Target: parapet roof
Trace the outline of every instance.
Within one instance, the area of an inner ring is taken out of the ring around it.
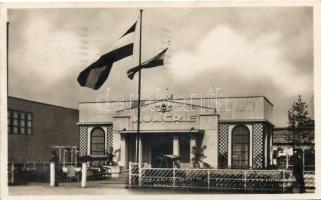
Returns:
[[[267,97],[263,96],[242,96],[236,97],[238,96],[234,96],[230,97],[206,97],[202,98],[198,97],[193,98],[187,97],[189,98],[173,98],[155,99],[149,99],[147,100],[141,99],[141,101],[156,101],[173,100],[198,100],[205,99],[203,100],[210,99],[216,99],[233,98],[263,98],[272,106],[274,106],[270,100]],[[112,103],[115,102],[125,102],[138,101],[136,100],[119,100],[121,101],[113,100],[109,100],[108,102]],[[97,103],[94,101],[85,101],[83,102],[79,102],[79,104],[93,103]],[[105,103],[108,101],[101,101],[98,103]]]

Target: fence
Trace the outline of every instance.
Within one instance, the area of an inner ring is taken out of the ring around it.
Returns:
[[[304,173],[305,187],[308,189],[315,189],[315,172],[313,171],[305,171]]]
[[[129,187],[143,187],[166,188],[191,188],[196,189],[219,190],[249,191],[258,192],[260,191],[265,192],[283,192],[289,190],[292,186],[295,179],[292,176],[292,172],[287,170],[247,170],[225,169],[187,169],[165,168],[142,168],[136,163],[131,163],[129,167]]]
[[[16,184],[35,181],[48,181],[49,179],[50,162],[33,162],[15,163],[11,162],[9,163],[8,164],[8,180],[9,184]],[[74,165],[76,163],[66,162],[61,162],[57,165],[62,166]]]

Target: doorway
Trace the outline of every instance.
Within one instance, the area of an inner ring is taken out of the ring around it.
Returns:
[[[161,168],[172,167],[172,163],[167,161],[162,157],[165,155],[171,155],[173,151],[173,138],[171,135],[163,134],[161,135],[153,136],[153,143],[151,146],[151,164],[152,168]]]

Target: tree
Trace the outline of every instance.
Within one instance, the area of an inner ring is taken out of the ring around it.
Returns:
[[[288,121],[289,129],[291,130],[292,134],[292,136],[293,146],[298,144],[298,135],[306,128],[308,128],[311,123],[312,119],[309,116],[309,114],[307,110],[308,109],[308,105],[304,102],[302,100],[301,95],[299,95],[297,100],[293,102],[293,103],[289,110],[288,111]],[[295,137],[297,137],[297,140],[295,140]],[[303,135],[302,135],[303,137],[305,136]]]
[[[193,159],[192,157],[193,168],[200,168],[200,165],[203,164],[203,167],[206,168],[210,168],[210,165],[202,160],[205,158],[206,158],[205,153],[204,153],[207,147],[206,145],[201,146],[197,145],[198,146],[193,146],[192,149]]]

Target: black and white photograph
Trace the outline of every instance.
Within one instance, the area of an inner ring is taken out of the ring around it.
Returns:
[[[101,3],[3,4],[1,10],[1,57],[1,198],[51,197],[87,195],[91,196],[108,195],[148,195],[172,198],[176,195],[187,195],[197,199],[199,195],[215,198],[220,196],[256,194],[271,198],[315,198],[318,192],[316,173],[318,159],[317,122],[319,93],[316,81],[320,70],[319,36],[319,2],[311,1],[295,4],[285,3],[281,4],[237,3],[220,4],[195,2],[135,2],[125,3],[107,2]]]

